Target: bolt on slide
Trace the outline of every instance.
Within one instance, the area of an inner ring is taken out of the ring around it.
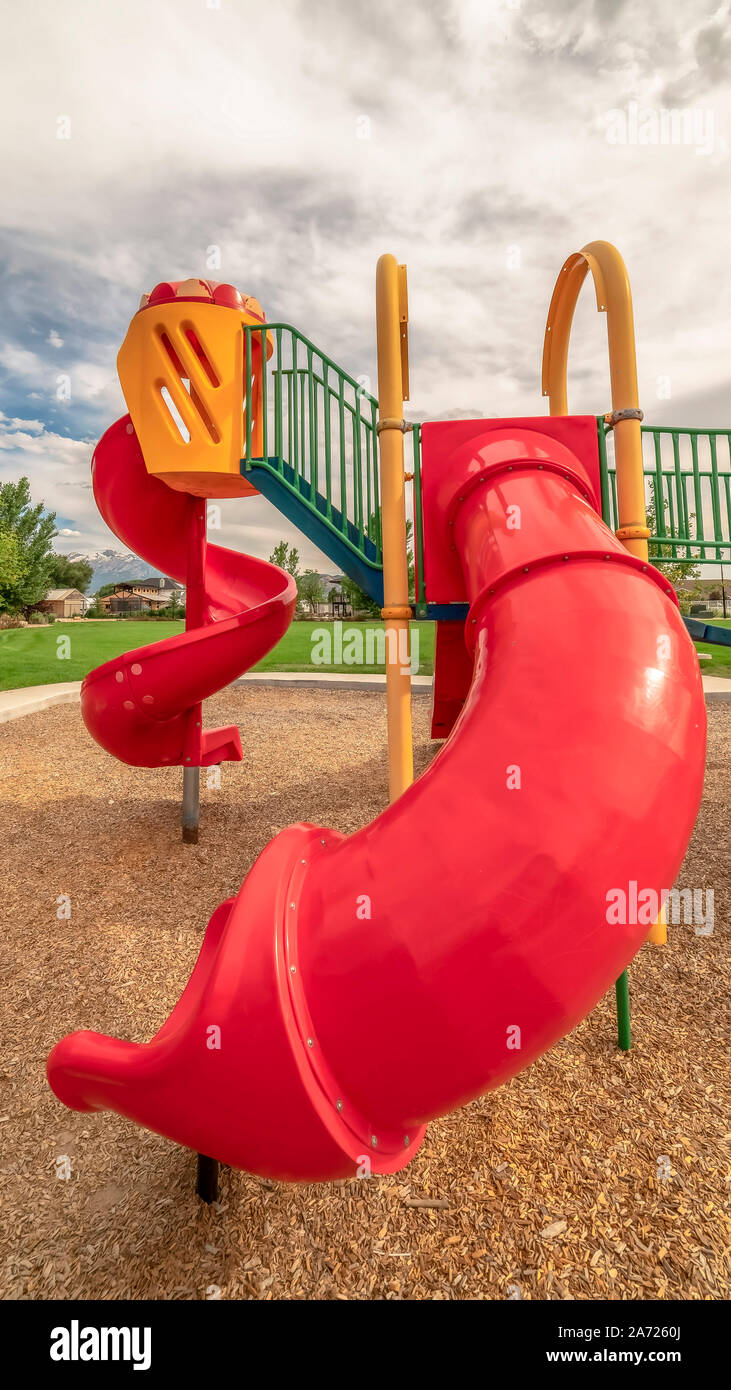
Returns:
[[[77,1110],[111,1110],[193,1149],[261,1175],[290,1180],[325,1180],[352,1175],[367,1157],[372,1172],[394,1173],[417,1152],[428,1121],[505,1082],[562,1037],[593,1007],[640,948],[648,926],[607,922],[607,893],[630,882],[672,884],[683,858],[701,798],[705,747],[705,708],[698,662],[669,585],[641,555],[631,554],[601,519],[594,418],[449,421],[422,426],[423,559],[432,602],[468,605],[461,648],[438,642],[434,693],[449,692],[447,739],[427,770],[375,820],[353,836],[303,823],[280,832],[259,857],[238,892],[212,915],[194,972],[170,1017],[150,1043],[140,1045],[85,1030],[61,1040],[48,1058],[48,1079],[59,1100]],[[245,614],[259,591],[242,558],[221,550],[210,592],[220,585]],[[137,477],[148,456],[120,421],[119,487]],[[146,687],[144,650],[119,684],[142,682],[129,734],[153,754],[138,721]],[[180,464],[162,494],[176,529]],[[291,613],[289,596],[271,594],[281,631]],[[186,664],[170,663],[170,690],[188,677]],[[121,728],[125,715],[109,704],[102,718]],[[214,680],[207,670],[192,693],[199,700]],[[195,660],[209,660],[204,637]]]

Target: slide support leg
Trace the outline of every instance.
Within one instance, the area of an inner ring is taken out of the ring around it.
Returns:
[[[202,1154],[197,1154],[197,1178],[196,1191],[201,1200],[210,1205],[218,1200],[219,1190],[219,1165],[218,1161]]]
[[[626,969],[617,980],[615,985],[616,999],[618,1048],[626,1052],[631,1049],[630,1004],[629,999],[628,974]]]
[[[183,768],[183,789],[181,822],[183,843],[198,843],[200,769],[196,766]]]

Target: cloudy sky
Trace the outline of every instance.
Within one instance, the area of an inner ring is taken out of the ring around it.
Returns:
[[[728,247],[730,6],[687,0],[400,0],[265,0],[66,0],[26,0],[3,11],[1,162],[0,480],[29,473],[34,495],[58,513],[59,549],[90,551],[117,545],[96,512],[88,483],[93,442],[124,409],[114,359],[141,293],[162,279],[203,275],[231,282],[260,299],[269,318],[294,323],[349,371],[375,379],[374,270],[378,254],[388,249],[409,265],[412,417],[541,414],[540,353],[552,283],[565,257],[593,238],[613,240],[628,263],[635,301],[641,398],[649,422],[731,425]],[[577,314],[570,367],[571,409],[596,413],[609,407],[604,325],[586,289]],[[287,528],[263,499],[224,505],[223,542],[265,557]],[[220,248],[220,271],[205,268],[209,247]],[[303,542],[304,561],[333,568]],[[58,376],[70,379],[69,399],[57,399]],[[684,112],[677,127],[664,125],[663,111]]]

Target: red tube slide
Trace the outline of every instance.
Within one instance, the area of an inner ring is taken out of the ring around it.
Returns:
[[[108,1108],[190,1147],[256,1173],[287,1179],[327,1179],[362,1171],[391,1172],[406,1164],[421,1141],[427,1121],[506,1081],[569,1031],[611,986],[648,934],[646,922],[608,923],[607,895],[630,884],[669,888],[679,869],[699,805],[704,767],[705,709],[698,663],[671,592],[657,571],[630,557],[596,514],[590,475],[565,445],[533,429],[498,431],[479,421],[466,441],[448,425],[426,427],[427,582],[441,554],[453,558],[470,605],[465,637],[475,659],[471,688],[451,735],[422,778],[371,824],[350,837],[304,824],[284,830],[258,859],[238,895],[214,913],[191,981],[167,1023],[149,1044],[140,1046],[85,1031],[62,1040],[48,1059],[50,1085],[65,1104],[84,1111]]]
[[[209,765],[243,757],[237,727],[203,731],[200,703],[254,665],[278,642],[290,623],[296,602],[296,582],[281,570],[261,560],[206,543],[206,501],[172,489],[148,472],[129,414],[110,427],[99,442],[92,461],[93,494],[103,518],[121,541],[148,563],[186,586],[186,632],[112,659],[89,674],[82,684],[81,705],[84,722],[97,743],[122,761],[135,766]]]

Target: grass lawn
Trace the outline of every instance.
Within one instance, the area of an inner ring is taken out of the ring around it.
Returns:
[[[340,646],[334,639],[334,622],[296,622],[291,625],[281,642],[253,670],[265,670],[302,672],[306,671],[350,673],[385,672],[385,664],[377,658],[384,655],[384,640],[379,644],[377,634],[382,633],[384,625],[379,622],[352,622],[346,619],[339,624],[341,641]],[[435,627],[432,622],[411,622],[413,674],[432,674],[433,664]],[[329,652],[332,662],[323,662],[317,659],[319,653],[327,655],[327,644],[323,643],[320,635],[325,629],[330,635]],[[418,654],[414,638],[418,638]]]
[[[0,690],[57,682],[81,680],[93,668],[126,651],[158,641],[184,629],[183,622],[82,621],[0,631]],[[292,624],[282,640],[254,669],[286,672],[331,671],[349,673],[383,672],[385,666],[377,660],[379,654],[376,634],[384,629],[381,623],[352,623],[346,620],[341,624],[342,650],[332,641],[334,624],[330,622],[298,622]],[[413,622],[411,628],[418,636],[418,674],[432,674],[435,628],[431,622]],[[696,643],[698,651],[710,653],[712,660],[701,663],[703,673],[731,679],[731,648]],[[322,634],[324,628],[331,636],[331,661],[325,663],[313,659],[323,642],[315,643],[314,633]],[[70,658],[58,659],[56,639],[62,635],[70,637]],[[731,627],[731,620],[714,619],[714,625]]]
[[[0,689],[12,689],[43,684],[81,680],[91,669],[124,652],[184,630],[184,622],[141,622],[83,621],[59,622],[50,625],[0,631]],[[70,656],[61,660],[57,655],[57,639],[60,635],[70,638]]]
[[[709,653],[712,657],[712,661],[701,661],[701,667],[703,674],[718,676],[722,678],[731,678],[731,647],[712,645],[702,642],[696,642],[696,646],[698,653]],[[712,625],[731,629],[731,619],[724,619],[717,617],[708,620]]]
[[[184,630],[184,622],[80,621],[0,631],[0,689],[4,690],[50,683],[81,680],[90,670],[122,653],[163,639]],[[375,660],[379,654],[375,635],[368,641],[367,632],[374,634],[384,626],[379,623],[350,623],[346,620],[341,624],[342,652],[332,643],[331,656],[343,658],[327,664],[313,662],[313,633],[328,629],[332,637],[334,623],[294,622],[278,645],[254,670],[305,672],[309,671],[353,673],[381,672],[386,668]],[[434,625],[428,621],[411,624],[419,636],[419,673],[430,674],[433,668]],[[61,660],[57,655],[57,639],[60,635],[70,637],[70,656]],[[360,641],[347,643],[348,630],[357,634]],[[360,656],[373,658],[370,662],[347,659]]]

